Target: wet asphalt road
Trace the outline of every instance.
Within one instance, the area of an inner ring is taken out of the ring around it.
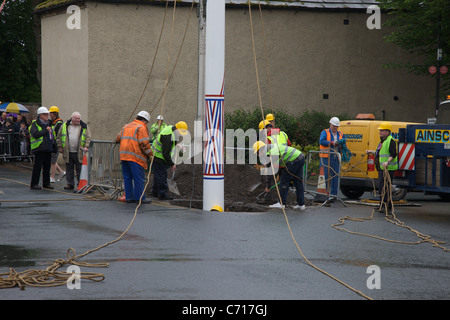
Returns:
[[[136,219],[127,234],[118,242],[82,258],[86,262],[109,262],[108,268],[81,268],[81,271],[102,272],[106,279],[100,282],[82,281],[80,289],[69,290],[66,286],[46,288],[0,289],[0,299],[147,299],[170,300],[295,300],[315,299],[338,300],[366,300],[362,296],[308,265],[299,252],[290,234],[287,222],[280,210],[257,213],[214,213],[174,206],[161,201],[139,207]],[[306,258],[319,268],[373,299],[450,299],[450,253],[426,243],[418,244],[398,244],[336,230],[332,226],[342,217],[369,217],[373,207],[357,204],[343,205],[337,201],[329,207],[309,206],[305,212],[287,210],[287,218],[294,237]],[[0,273],[8,272],[10,267],[20,271],[31,269],[44,269],[56,259],[65,258],[67,249],[73,247],[78,255],[115,239],[126,229],[133,217],[136,205],[112,201],[87,201],[78,195],[63,192],[64,182],[55,183],[55,190],[30,190],[28,185],[31,173],[25,170],[14,171],[0,167],[0,222]],[[436,197],[411,194],[407,196],[409,203],[421,205],[396,207],[396,216],[407,225],[444,243],[450,248],[450,206]],[[385,221],[382,214],[376,213],[373,220],[361,222],[347,221],[344,228],[400,241],[417,242],[417,237],[410,231]],[[380,268],[377,280],[381,288],[368,289],[368,278],[375,275],[367,270],[372,264]]]

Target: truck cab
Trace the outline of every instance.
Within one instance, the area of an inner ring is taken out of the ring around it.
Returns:
[[[436,124],[450,124],[450,94],[448,97],[447,95],[447,100],[441,102],[439,106],[438,113],[436,121]]]

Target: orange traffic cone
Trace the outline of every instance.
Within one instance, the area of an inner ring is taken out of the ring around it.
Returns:
[[[79,192],[83,190],[83,189],[87,187],[88,179],[88,167],[86,154],[84,154],[83,159],[81,171],[80,176],[80,180],[78,186],[77,192]]]
[[[118,198],[118,201],[122,202],[126,202],[126,196],[124,192],[123,195]]]
[[[324,167],[320,165],[320,169],[318,181],[315,198],[316,201],[323,201],[327,200],[328,196],[328,194],[326,188],[326,184],[324,172]]]

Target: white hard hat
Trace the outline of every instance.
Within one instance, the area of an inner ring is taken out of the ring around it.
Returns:
[[[37,112],[38,116],[40,114],[48,114],[49,112],[47,108],[43,106],[39,108],[38,108]]]
[[[158,115],[157,118],[157,120],[163,120],[163,116],[162,115]]]
[[[150,116],[148,112],[144,111],[141,111],[136,115],[141,117],[148,121],[150,121]]]
[[[335,117],[332,117],[330,120],[330,124],[331,124],[335,126],[340,126],[340,122],[339,118]]]

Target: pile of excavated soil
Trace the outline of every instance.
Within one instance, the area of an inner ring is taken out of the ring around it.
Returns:
[[[225,211],[238,212],[263,212],[269,210],[268,205],[278,202],[278,194],[274,188],[267,196],[264,191],[265,185],[265,177],[260,175],[260,171],[252,165],[246,164],[226,164],[224,170],[225,175],[224,180],[224,193]],[[203,209],[203,166],[198,164],[181,164],[176,167],[174,180],[181,195],[172,194],[174,200],[170,201],[172,204],[192,208]],[[10,167],[19,170],[31,171],[32,167],[32,163],[16,163],[0,164],[0,165]],[[288,196],[287,205],[292,206],[296,205],[296,193],[290,190]],[[305,198],[306,205],[314,205],[314,203]],[[151,182],[146,191],[149,196],[151,192]],[[260,182],[262,182],[255,188],[251,187]],[[167,175],[171,177],[170,168]],[[153,174],[150,181],[153,182]]]
[[[241,212],[258,211],[268,211],[268,205],[278,202],[278,195],[274,188],[267,197],[264,192],[265,184],[265,177],[261,178],[260,171],[252,165],[246,164],[226,164],[224,170],[224,193],[225,211]],[[181,196],[171,195],[176,199],[171,201],[172,204],[194,208],[202,209],[203,205],[203,166],[198,164],[181,164],[176,167],[174,178]],[[290,191],[287,205],[293,206],[297,204],[295,192]],[[251,192],[251,187],[261,181],[261,184]],[[171,177],[170,169],[169,171],[169,177]]]

